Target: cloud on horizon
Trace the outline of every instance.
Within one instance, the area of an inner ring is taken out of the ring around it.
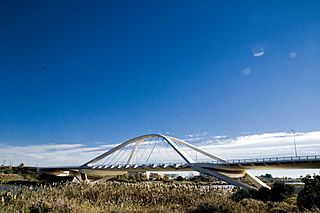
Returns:
[[[307,133],[299,132],[293,134],[285,132],[271,133],[256,134],[241,136],[234,138],[228,140],[228,144],[223,144],[214,146],[210,145],[203,146],[203,148],[215,154],[219,155],[228,159],[257,158],[269,157],[286,156],[294,156],[295,154],[294,140],[296,141],[297,155],[316,155],[320,154],[320,131],[315,131],[311,132],[305,132]]]
[[[298,155],[315,155],[320,154],[320,131],[314,131],[312,132],[298,132],[293,134],[284,132],[255,134],[240,136],[233,138],[229,138],[226,136],[209,136],[206,134],[199,134],[199,137],[193,136],[184,140],[204,149],[218,156],[228,159],[256,158],[282,156],[295,156],[293,141],[295,139],[297,146],[297,151]],[[80,165],[107,151],[118,144],[99,145],[95,147],[89,146],[86,144],[47,144],[37,145],[15,146],[0,144],[0,164],[7,164],[17,165],[23,162],[25,165],[38,166],[43,166]]]

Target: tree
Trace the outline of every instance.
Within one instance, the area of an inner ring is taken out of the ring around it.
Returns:
[[[265,201],[263,202],[272,201],[281,202],[293,194],[294,190],[294,186],[288,185],[282,182],[277,182],[272,185],[271,190],[263,187],[258,190],[237,189],[233,195],[232,194],[232,199],[235,201],[239,201],[246,198],[252,198],[258,200]]]
[[[273,201],[280,202],[284,200],[288,197],[293,194],[294,190],[294,187],[291,185],[286,184],[283,182],[276,182],[272,185],[271,192],[271,200]]]
[[[235,188],[233,191],[233,193],[231,197],[231,199],[237,202],[238,202],[244,199],[251,198],[252,198],[255,191],[255,190],[252,189],[250,190],[242,188]]]
[[[253,191],[253,194],[254,192],[253,198],[259,200],[266,202],[266,201],[270,201],[272,196],[271,191],[270,189],[263,187],[262,187],[257,191]]]
[[[320,175],[315,175],[312,177],[309,175],[302,179],[302,182],[304,182],[304,188],[300,191],[298,195],[297,202],[299,208],[305,208],[310,209],[314,207],[320,207]]]
[[[178,181],[184,181],[186,179],[181,176],[178,176],[178,178],[177,176],[175,180]]]

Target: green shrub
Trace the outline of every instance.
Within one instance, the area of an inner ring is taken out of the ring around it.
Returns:
[[[294,187],[281,182],[277,182],[272,185],[272,186],[271,190],[263,187],[258,190],[250,190],[238,188],[235,190],[231,197],[234,201],[240,201],[247,198],[252,198],[258,200],[265,201],[263,202],[271,201],[280,202],[284,200],[292,195],[294,191]]]
[[[198,206],[195,210],[189,212],[192,213],[216,213],[231,213],[235,212],[232,206],[228,205],[224,205],[223,203],[214,204],[210,204],[206,203]]]
[[[291,185],[286,184],[282,182],[276,182],[272,185],[271,192],[271,201],[279,202],[284,200],[292,195],[294,191],[294,187]]]
[[[254,193],[253,198],[259,200],[266,202],[266,201],[270,201],[272,196],[271,191],[270,189],[263,187],[258,190],[259,191],[253,192]]]
[[[236,202],[238,202],[244,199],[251,198],[252,198],[254,193],[253,191],[242,188],[235,188],[233,191],[233,193],[231,197],[232,200]]]
[[[184,177],[180,176],[179,176],[174,179],[177,181],[184,181],[186,179]]]
[[[298,207],[302,209],[303,208],[311,209],[315,207],[318,208],[320,207],[320,175],[315,175],[312,177],[309,175],[302,179],[302,180],[304,183],[305,184],[303,189],[299,192],[297,200],[297,203]]]

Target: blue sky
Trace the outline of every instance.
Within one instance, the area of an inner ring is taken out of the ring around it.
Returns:
[[[303,132],[319,130],[320,110],[320,3],[316,1],[91,1],[10,1],[0,2],[0,143],[8,145],[22,145],[79,143],[89,145],[97,142],[116,143],[142,134],[154,132],[168,134],[182,138],[190,134],[226,135],[233,136],[270,132],[288,132],[292,129]]]

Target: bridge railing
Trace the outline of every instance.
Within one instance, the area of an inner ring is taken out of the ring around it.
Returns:
[[[278,162],[297,161],[302,161],[306,160],[310,161],[315,160],[320,160],[320,155],[313,155],[311,156],[298,156],[282,157],[278,157],[260,158],[242,159],[234,159],[228,160],[225,162],[217,161],[213,161],[210,163],[217,164],[234,164],[251,163],[260,163],[267,162],[265,163],[272,162]]]

